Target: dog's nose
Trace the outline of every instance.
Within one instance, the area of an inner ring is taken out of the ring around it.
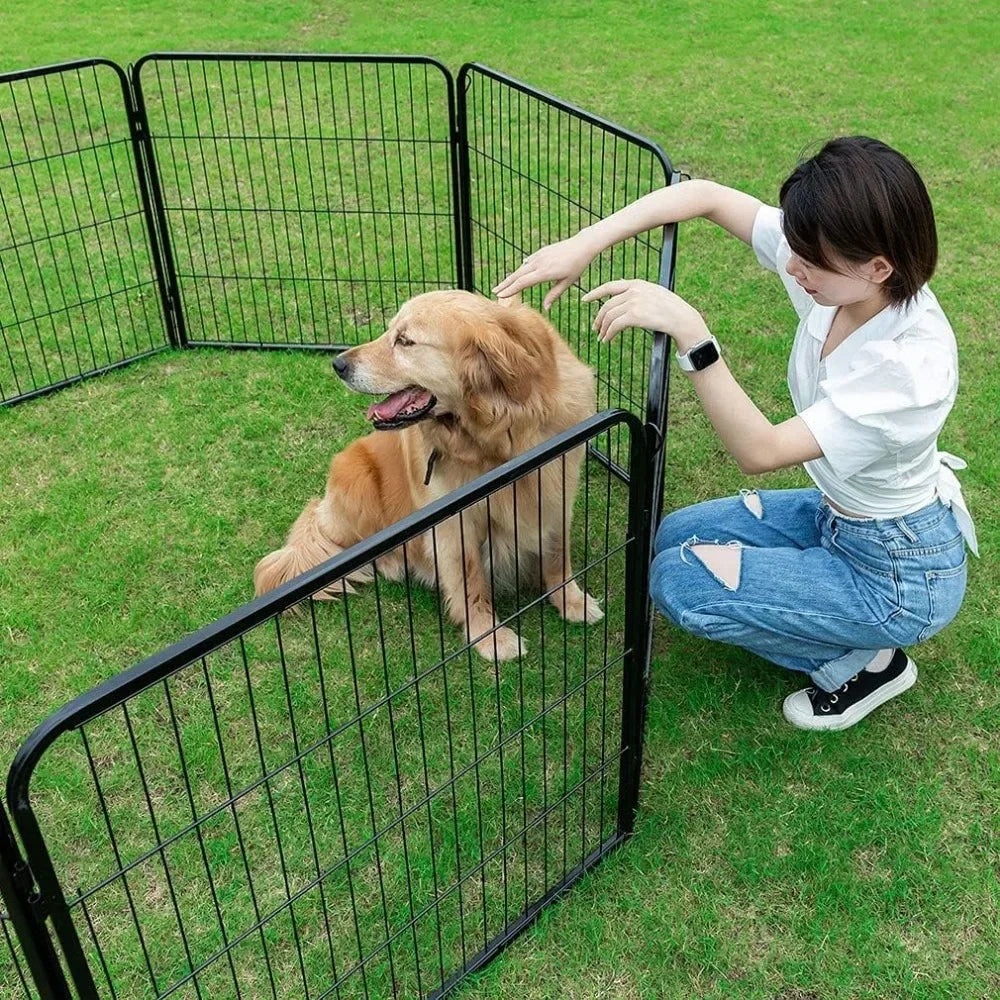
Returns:
[[[332,364],[334,369],[341,378],[346,378],[350,365],[350,361],[343,354],[339,354],[333,358]]]

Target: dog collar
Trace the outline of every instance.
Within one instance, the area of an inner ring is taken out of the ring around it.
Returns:
[[[428,487],[432,476],[434,464],[440,456],[440,454],[437,448],[433,448],[430,453],[427,464],[424,485]]]

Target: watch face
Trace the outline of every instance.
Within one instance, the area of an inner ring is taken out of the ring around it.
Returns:
[[[710,341],[693,348],[690,352],[688,356],[692,365],[695,370],[702,370],[718,360],[720,356],[715,344]]]

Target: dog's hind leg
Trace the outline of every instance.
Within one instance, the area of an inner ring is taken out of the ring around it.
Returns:
[[[290,530],[284,546],[268,554],[257,563],[254,572],[255,594],[259,596],[312,569],[341,552],[346,547],[333,538],[328,498],[310,500]],[[372,580],[371,568],[365,567],[348,574],[345,580],[334,583],[324,590],[314,595],[316,599],[331,599],[354,591],[351,583],[363,583]]]

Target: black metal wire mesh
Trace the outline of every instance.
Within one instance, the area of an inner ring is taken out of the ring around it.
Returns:
[[[651,142],[486,68],[472,65],[464,67],[457,82],[464,105],[468,155],[470,241],[473,287],[484,294],[539,247],[565,238],[673,180],[673,172],[663,152]],[[599,304],[582,303],[582,293],[612,279],[639,278],[672,284],[674,226],[634,237],[602,253],[552,308],[551,319],[576,351],[597,373],[598,409],[621,407],[646,420],[654,339],[643,331],[625,331],[610,345],[599,345],[591,326]],[[621,469],[627,469],[628,439],[617,435],[607,456]],[[539,309],[549,286],[539,286],[523,294],[525,300]],[[665,337],[657,349],[666,351]],[[666,237],[666,261],[661,261]]]
[[[167,344],[127,112],[127,83],[121,70],[109,62],[91,61],[25,73],[0,75],[0,403],[29,397],[159,349]]]
[[[548,902],[621,840],[619,771],[625,751],[623,686],[628,665],[641,671],[641,651],[627,648],[628,614],[645,615],[626,585],[626,558],[645,560],[644,543],[629,524],[629,493],[606,465],[589,460],[559,532],[571,538],[572,571],[544,573],[523,555],[542,534],[541,476],[566,483],[586,446],[601,437],[603,448],[623,416],[594,418],[595,431],[529,465],[523,458],[491,475],[474,499],[446,500],[414,528],[414,517],[214,626],[211,639],[194,639],[97,691],[68,732],[46,750],[33,774],[21,772],[11,784],[12,802],[32,782],[33,820],[44,832],[44,845],[25,829],[24,807],[14,809],[35,875],[45,883],[44,851],[51,857],[89,968],[99,995],[113,997],[375,997],[440,995],[498,950]],[[414,579],[413,546],[428,545],[438,580],[441,536],[450,518],[471,532],[474,506],[489,518],[507,502],[520,508],[518,557],[503,589],[492,530],[482,546],[498,628],[514,628],[528,644],[517,658],[497,665],[473,650],[462,629],[448,620],[435,591]],[[405,541],[403,580],[376,579],[351,597],[344,592],[347,572],[367,568]],[[591,625],[567,621],[558,610],[573,581],[599,601],[605,616]],[[298,615],[277,615],[295,604]]]
[[[153,56],[140,61],[133,75],[146,112],[177,273],[188,340],[195,343],[348,347],[380,334],[401,302],[419,292],[457,285],[450,76],[431,60],[398,58]]]

